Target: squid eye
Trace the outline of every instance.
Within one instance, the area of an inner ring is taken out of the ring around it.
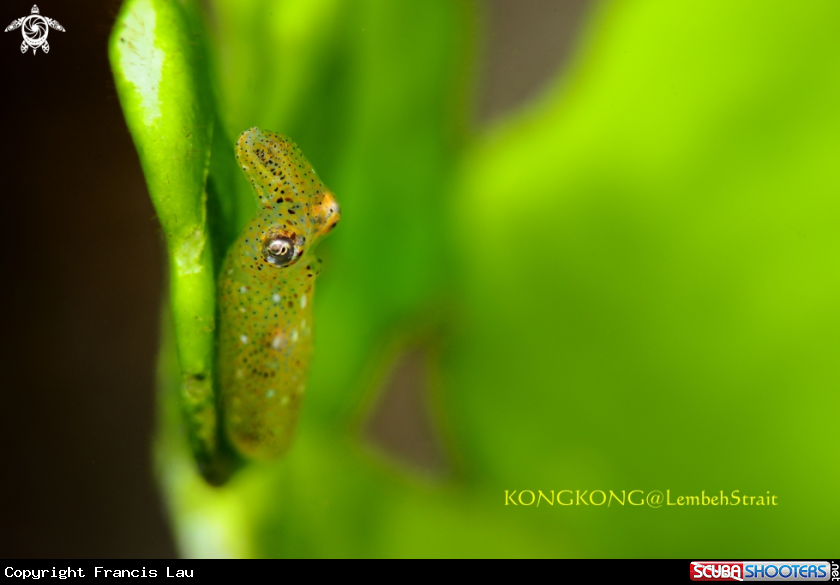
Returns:
[[[287,237],[274,235],[265,240],[263,248],[263,254],[267,262],[278,267],[284,266],[290,263],[295,257],[295,245],[293,240]]]

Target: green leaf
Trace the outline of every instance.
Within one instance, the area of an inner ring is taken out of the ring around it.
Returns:
[[[213,374],[215,290],[211,237],[208,228],[205,187],[212,142],[214,113],[210,88],[204,69],[201,45],[190,31],[188,16],[180,4],[161,0],[129,0],[122,7],[110,39],[109,54],[120,101],[139,156],[149,191],[166,239],[169,262],[170,296],[181,375],[181,405],[186,417],[192,447],[200,466],[208,473],[218,449]]]

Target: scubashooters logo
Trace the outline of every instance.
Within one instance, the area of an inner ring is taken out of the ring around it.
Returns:
[[[47,41],[49,28],[63,32],[66,30],[55,20],[41,15],[37,5],[33,5],[29,16],[19,18],[15,20],[6,28],[4,32],[8,32],[20,28],[22,29],[23,41],[20,48],[22,53],[26,53],[28,48],[32,48],[33,56],[40,47],[44,53],[49,53],[50,47]]]
[[[838,580],[831,577],[833,573],[832,566],[836,567],[836,563],[830,563],[826,561],[693,561],[690,566],[690,577],[692,581],[821,581]]]

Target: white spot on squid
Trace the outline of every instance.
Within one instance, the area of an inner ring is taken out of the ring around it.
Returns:
[[[296,343],[299,337],[298,330],[294,328],[291,334],[291,339],[292,343]]]
[[[243,376],[243,370],[241,369],[237,369],[236,373],[236,377],[238,378],[242,378]]]
[[[278,293],[274,293],[272,296],[272,299],[274,303],[279,303],[281,299],[281,297]]]
[[[239,307],[239,311],[242,313],[246,313],[246,309],[243,307]]]
[[[273,389],[269,389],[266,393],[266,398],[270,399],[274,397],[275,393],[275,390]]]
[[[248,337],[244,334],[240,336],[240,339],[243,344],[247,344],[248,342]]]
[[[306,307],[307,303],[307,298],[305,294],[301,296],[300,301],[300,305],[303,310]]]
[[[240,289],[240,293],[245,294],[247,292],[247,288],[246,286],[242,286]]]
[[[284,339],[282,333],[278,333],[272,340],[272,348],[276,350],[280,350],[284,344]]]

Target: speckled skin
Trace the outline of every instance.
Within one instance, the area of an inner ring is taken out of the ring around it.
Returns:
[[[243,233],[229,251],[223,265],[219,282],[220,329],[218,339],[218,365],[223,415],[228,438],[242,454],[250,458],[266,460],[281,457],[291,443],[304,392],[312,350],[312,304],[315,280],[320,271],[321,261],[312,254],[313,246],[338,223],[339,211],[334,196],[326,189],[295,143],[282,135],[251,128],[240,136],[236,145],[236,158],[259,199],[260,213],[248,223]],[[279,258],[272,255],[270,245],[276,250],[287,244],[288,255]]]

